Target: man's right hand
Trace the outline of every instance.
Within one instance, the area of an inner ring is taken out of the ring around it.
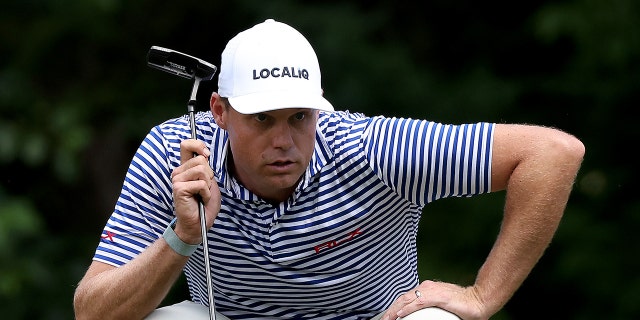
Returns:
[[[205,208],[207,230],[211,228],[220,210],[221,202],[220,191],[214,177],[214,173],[208,161],[210,153],[202,141],[190,139],[180,142],[181,165],[174,170],[171,175],[173,190],[174,203],[177,219],[175,231],[179,238],[186,243],[195,244],[202,242],[198,205],[198,201],[202,201]]]

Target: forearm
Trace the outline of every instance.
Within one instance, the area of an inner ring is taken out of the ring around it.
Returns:
[[[577,173],[584,155],[584,147],[581,142],[569,135],[551,129],[538,127],[517,131],[510,131],[511,137],[521,146],[519,159],[508,176],[503,180],[506,184],[506,201],[504,209],[504,217],[499,235],[487,259],[479,271],[474,287],[479,299],[489,313],[493,314],[502,308],[526,278],[545,251],[554,236],[566,206]],[[503,182],[497,182],[498,189]]]
[[[545,215],[536,215],[529,209],[510,209],[508,203],[505,212],[505,218],[499,235],[489,255],[479,271],[474,286],[484,307],[492,314],[500,310],[507,302],[521,285],[545,251],[551,241],[560,220],[562,211],[555,208],[537,209],[546,211]],[[515,215],[527,215],[531,219],[514,219]],[[536,216],[541,218],[535,222]]]
[[[156,308],[161,302],[177,279],[188,259],[174,252],[167,244],[161,237],[137,257],[128,263],[118,268],[110,267],[94,262],[83,279],[79,284],[74,297],[74,306],[77,319],[141,319]],[[110,269],[104,271],[105,267]]]

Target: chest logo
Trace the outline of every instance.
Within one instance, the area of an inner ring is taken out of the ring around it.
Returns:
[[[324,250],[331,249],[347,242],[353,239],[357,236],[362,234],[363,232],[359,229],[361,228],[358,228],[353,231],[349,233],[345,236],[340,239],[332,240],[321,244],[314,247],[316,253],[320,253],[321,250]]]

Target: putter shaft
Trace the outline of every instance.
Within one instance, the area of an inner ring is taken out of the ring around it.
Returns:
[[[210,320],[215,320],[215,309],[213,292],[213,288],[210,265],[207,235],[206,220],[204,205],[199,196],[198,199],[198,205],[200,221],[203,250],[208,294],[209,308],[209,316]],[[199,86],[200,79],[196,76],[191,98],[188,104],[188,109],[191,133],[191,138],[195,140],[197,139],[195,120],[195,110],[197,90]],[[197,157],[197,154],[193,155]]]

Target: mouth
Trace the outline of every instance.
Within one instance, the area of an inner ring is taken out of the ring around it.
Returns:
[[[295,162],[289,161],[276,161],[269,164],[270,166],[281,167],[285,167],[293,164]]]
[[[282,161],[275,161],[271,163],[268,164],[268,167],[278,172],[283,172],[291,170],[294,166],[295,162],[284,160]]]

